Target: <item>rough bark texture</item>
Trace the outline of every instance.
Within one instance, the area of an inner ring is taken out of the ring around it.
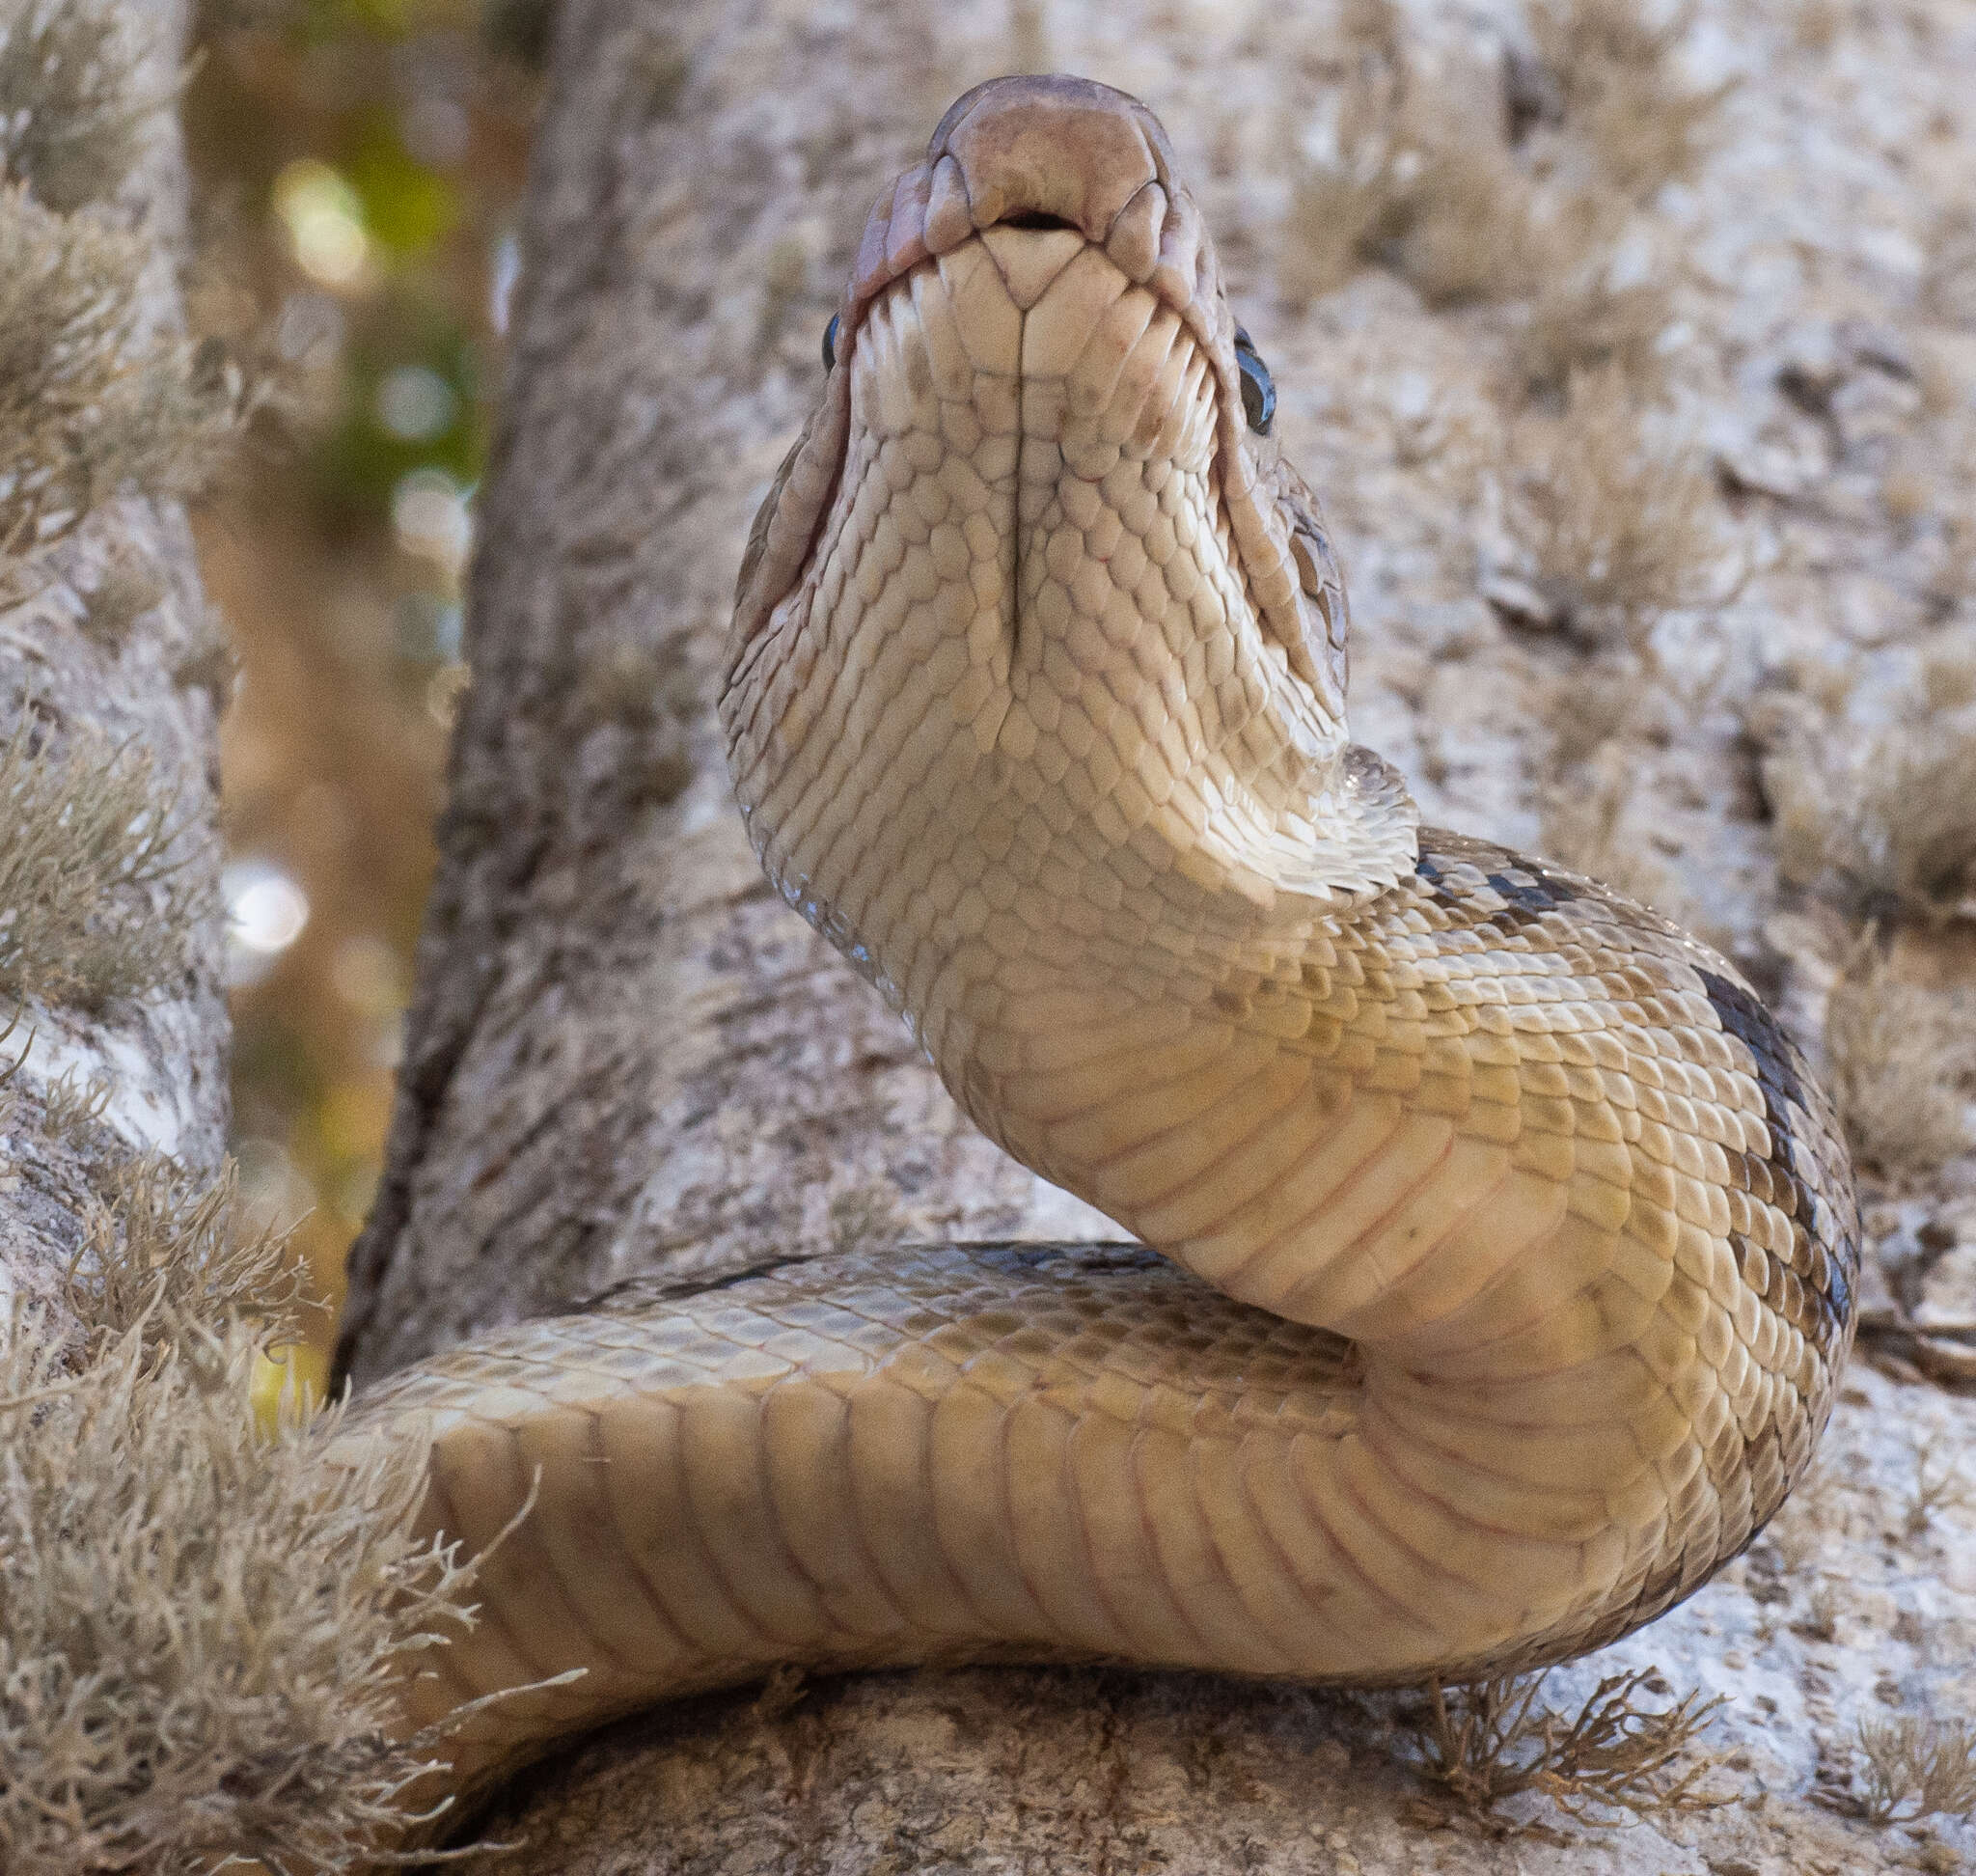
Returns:
[[[101,508],[14,589],[33,592],[0,611],[0,742],[31,708],[41,746],[59,751],[80,732],[150,752],[157,788],[175,802],[181,850],[210,878],[218,854],[217,720],[225,700],[227,659],[199,580],[188,525],[178,506],[124,497]],[[10,1287],[30,1298],[60,1300],[101,1156],[97,1128],[107,1128],[123,1152],[158,1150],[207,1175],[221,1165],[229,1109],[226,1056],[231,1034],[222,986],[222,920],[216,893],[186,944],[183,972],[157,989],[95,1009],[33,999],[20,1011],[0,1065],[27,1048],[9,1089],[18,1101],[11,1118],[0,1117],[0,1306]],[[187,179],[175,117],[161,109],[148,120],[144,152],[112,206],[155,243],[145,278],[139,317],[147,329],[176,332],[182,322],[177,274],[183,258]],[[162,588],[162,596],[115,636],[89,629],[87,599],[111,563]],[[169,97],[183,55],[183,8],[159,5],[148,67],[135,81],[150,97]],[[45,1125],[47,1089],[66,1078],[78,1092],[105,1083],[110,1090],[98,1122],[51,1131]]]
[[[387,1180],[356,1259],[345,1350],[360,1380],[466,1333],[653,1273],[718,1275],[776,1248],[825,1245],[835,1199],[884,1210],[887,1181],[917,1230],[1005,1235],[1050,1211],[1076,1236],[1091,1220],[990,1148],[960,1117],[888,1011],[768,891],[733,813],[711,710],[723,632],[748,522],[814,389],[821,321],[872,193],[937,115],[948,82],[927,43],[892,20],[837,30],[775,24],[761,9],[577,6],[567,10],[536,162],[503,440],[490,477],[472,594],[474,677],[462,712]]]
[[[1013,65],[1052,63],[1148,97],[1174,133],[1251,329],[1273,358],[1288,449],[1331,503],[1358,611],[1353,723],[1402,764],[1430,818],[1525,845],[1538,838],[1533,780],[1552,758],[1532,706],[1571,678],[1575,652],[1532,642],[1480,596],[1500,538],[1504,326],[1489,310],[1450,317],[1387,274],[1368,273],[1303,316],[1274,301],[1290,158],[1312,99],[1339,69],[1319,20],[1305,31],[1250,8],[1061,8],[1045,36],[1037,14],[573,0],[563,11],[525,230],[514,356],[472,591],[472,683],[458,731],[389,1170],[354,1267],[343,1360],[360,1383],[473,1331],[644,1279],[713,1278],[767,1255],[905,1228],[918,1236],[1106,1235],[1113,1232],[1015,1168],[972,1132],[872,994],[762,884],[728,799],[710,710],[732,579],[750,517],[816,389],[818,337],[874,191],[966,84]],[[1961,1513],[1926,1516],[1901,1536],[1912,1439],[1976,1436],[1973,1405],[1866,1370],[1848,1388],[1824,1476],[1770,1536],[1685,1610],[1558,1680],[1568,1704],[1605,1672],[1658,1663],[1675,1686],[1735,1696],[1717,1784],[1727,1810],[1563,1844],[1425,1832],[1407,1815],[1392,1703],[1160,1676],[972,1670],[745,1694],[641,1718],[514,1786],[486,1828],[529,1836],[532,1870],[656,1872],[1084,1869],[1622,1871],[1717,1875],[1889,1866],[1917,1846],[1842,1820],[1808,1801],[1821,1764],[1843,1764],[1855,1718],[1968,1709],[1976,1603]],[[1867,471],[1829,401],[1880,378],[1841,319],[1894,317],[1913,297],[1912,272],[1858,231],[1890,212],[1918,243],[1929,202],[1891,153],[1946,109],[1956,53],[1887,30],[1841,78],[1770,74],[1793,56],[1773,8],[1706,8],[1696,79],[1740,73],[1728,140],[1697,190],[1671,192],[1693,396],[1771,554],[1721,617],[1737,709],[1657,706],[1634,755],[1659,850],[1685,868],[1715,937],[1783,983],[1758,937],[1779,900],[1742,711],[1759,667],[1793,643],[1872,643],[1855,625],[1889,579],[1889,524],[1869,498],[1798,503],[1779,462],[1840,493]],[[1426,43],[1498,74],[1519,31],[1508,9],[1414,9]],[[1808,318],[1828,343],[1827,413],[1790,398]]]

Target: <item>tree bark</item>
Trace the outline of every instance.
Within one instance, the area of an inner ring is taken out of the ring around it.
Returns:
[[[751,515],[818,388],[817,343],[875,189],[914,156],[950,97],[990,72],[1041,60],[1094,73],[1151,97],[1195,179],[1238,297],[1310,376],[1291,445],[1329,496],[1383,630],[1359,655],[1358,732],[1415,773],[1432,817],[1529,843],[1531,752],[1513,730],[1546,673],[1467,584],[1451,599],[1422,542],[1475,526],[1472,490],[1397,493],[1390,428],[1369,437],[1356,405],[1375,337],[1396,329],[1445,389],[1479,404],[1487,376],[1405,290],[1379,277],[1301,325],[1269,303],[1309,41],[1245,11],[1108,7],[1048,40],[1036,7],[982,23],[971,10],[572,0],[563,10],[531,184],[502,432],[482,498],[464,698],[384,1186],[354,1258],[341,1366],[361,1384],[469,1334],[623,1285],[717,1278],[758,1261],[881,1236],[1115,1238],[1116,1229],[1012,1165],[971,1129],[878,999],[768,891],[731,807],[712,709],[732,582]],[[623,1724],[519,1779],[482,1823],[490,1837],[527,1836],[530,1871],[1225,1870],[1755,1870],[1781,1841],[1798,1866],[1855,1866],[1852,1826],[1797,1805],[1788,1831],[1751,1806],[1585,1845],[1419,1833],[1393,1748],[1398,1706],[1373,1699],[1188,1677],[1014,1669],[858,1678],[698,1700]],[[1734,1789],[1807,1790],[1833,1676],[1766,1614],[1766,1585],[1742,1565],[1682,1612],[1561,1680],[1578,1694],[1615,1668],[1660,1664],[1677,1684],[1732,1690],[1758,1646],[1793,1703],[1786,1723],[1736,1722]],[[1769,867],[1736,771],[1738,731],[1696,726],[1686,756],[1717,792],[1691,821],[1706,869]],[[1970,1414],[1866,1374],[1849,1394],[1855,1445],[1893,1471],[1880,1428],[1919,1419],[1976,1431]],[[1433,683],[1440,660],[1464,661],[1455,695]],[[1475,37],[1450,10],[1437,16],[1443,41]]]
[[[582,5],[568,9],[535,159],[503,435],[489,478],[471,597],[471,659],[385,1183],[354,1259],[343,1352],[360,1381],[466,1334],[643,1277],[718,1276],[762,1257],[822,1248],[850,1220],[899,1213],[915,1231],[997,1235],[1033,1227],[1084,1236],[1094,1217],[1009,1163],[965,1123],[894,1019],[766,887],[732,808],[712,708],[731,587],[750,518],[815,390],[821,328],[871,195],[938,114],[944,83],[927,37],[890,20],[828,29],[779,23],[764,8]]]
[[[219,852],[217,725],[229,679],[224,646],[202,591],[186,518],[179,505],[127,495],[101,506],[13,587],[18,596],[0,609],[0,741],[12,736],[29,711],[37,750],[57,756],[82,734],[150,754],[160,797],[173,801],[179,853],[209,874]],[[9,1292],[51,1310],[50,1329],[67,1320],[66,1281],[101,1170],[102,1127],[123,1152],[158,1151],[207,1176],[220,1169],[229,1112],[227,1053],[232,1035],[224,998],[222,920],[216,893],[186,939],[183,969],[157,990],[90,1009],[46,998],[0,1013],[14,1020],[0,1064],[22,1058],[5,1091],[16,1104],[11,1117],[0,1112],[0,1310]],[[182,323],[177,273],[183,262],[187,181],[176,117],[158,109],[146,122],[142,153],[107,209],[141,230],[152,244],[138,301],[139,332],[178,333]],[[137,96],[170,97],[183,60],[185,18],[180,4],[153,8],[147,64],[134,79]],[[89,600],[113,564],[122,577],[156,585],[160,594],[119,633],[91,628]],[[47,1128],[47,1092],[65,1078],[78,1093],[98,1083],[109,1090],[97,1126]]]

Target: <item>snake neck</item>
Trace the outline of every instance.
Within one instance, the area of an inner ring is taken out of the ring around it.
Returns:
[[[770,879],[901,1012],[969,1115],[1018,1158],[1138,1228],[1139,1188],[1107,1169],[1166,1128],[1159,1116],[1096,1122],[1061,1085],[1094,1061],[1157,1062],[1175,1111],[1227,1070],[1230,998],[1287,991],[1266,1021],[1300,1022],[1299,962],[1413,872],[1417,816],[1394,771],[1349,741],[1344,717],[1345,593],[1313,499],[1247,415],[1219,267],[1155,128],[1069,84],[1043,161],[1031,161],[1035,122],[947,136],[888,200],[839,317],[827,396],[765,502],[744,569],[723,714],[738,800]],[[1208,1082],[1190,1088],[1182,1064],[1197,1059]]]

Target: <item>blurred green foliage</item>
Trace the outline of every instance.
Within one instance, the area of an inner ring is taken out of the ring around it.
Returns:
[[[306,923],[277,950],[235,944],[235,1141],[249,1210],[303,1221],[300,1237],[329,1295],[381,1170],[398,1038],[427,881],[451,706],[461,680],[460,623],[472,498],[486,455],[539,59],[551,12],[544,0],[206,0],[184,115],[205,243],[192,283],[193,318],[268,372],[275,434],[199,522],[206,577],[229,621],[243,676],[224,730],[223,768],[230,852],[241,875],[272,868],[306,897]]]
[[[392,303],[349,344],[344,369],[344,394],[340,414],[319,444],[316,460],[324,495],[337,507],[368,516],[384,516],[402,479],[419,468],[438,468],[464,487],[479,482],[490,415],[481,402],[481,348],[456,323],[428,308]],[[409,371],[428,373],[452,395],[453,414],[441,429],[409,436],[395,430],[386,420],[383,393],[393,374]]]
[[[396,116],[372,107],[357,114],[344,168],[361,203],[368,234],[398,257],[413,261],[428,257],[461,221],[464,212],[459,189],[449,176],[419,161],[404,147]]]

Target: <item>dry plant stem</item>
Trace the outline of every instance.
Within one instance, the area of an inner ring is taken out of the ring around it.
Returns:
[[[154,988],[183,967],[186,932],[208,909],[215,887],[213,850],[198,832],[187,830],[176,794],[157,778],[151,753],[135,743],[112,745],[85,728],[61,744],[29,704],[0,755],[0,994],[69,1000],[87,1007]]]
[[[78,1315],[102,1335],[140,1333],[153,1353],[187,1325],[251,1322],[263,1344],[277,1347],[297,1338],[306,1314],[321,1307],[309,1297],[307,1266],[288,1254],[285,1239],[268,1228],[247,1230],[237,1215],[237,1176],[231,1162],[209,1185],[201,1186],[164,1156],[152,1153],[110,1167],[99,1196],[90,1207],[70,1276],[70,1301]]]
[[[1540,57],[1559,84],[1567,131],[1581,136],[1615,185],[1638,199],[1652,196],[1666,182],[1690,179],[1716,141],[1719,108],[1737,86],[1734,80],[1705,90],[1687,86],[1673,69],[1675,52],[1693,28],[1699,8],[1690,0],[1660,19],[1630,0],[1536,0],[1529,13],[1530,29]]]
[[[52,1134],[73,1135],[101,1119],[115,1091],[109,1081],[100,1078],[93,1079],[85,1086],[79,1085],[71,1072],[46,1087],[43,1096],[43,1127]]]
[[[1895,912],[1935,920],[1954,915],[1976,888],[1976,707],[1955,696],[1956,672],[1940,659],[1924,676],[1924,694],[1899,712],[1897,723],[1866,736],[1809,727],[1788,740],[1765,764],[1764,779],[1777,823],[1780,866],[1788,879],[1836,892],[1869,919]]]
[[[1616,363],[1592,372],[1572,372],[1560,420],[1526,419],[1515,437],[1515,490],[1509,512],[1512,529],[1531,562],[1538,589],[1557,607],[1566,623],[1591,636],[1620,639],[1640,649],[1660,614],[1721,601],[1728,593],[1715,483],[1697,455],[1679,441],[1662,436],[1637,406],[1626,375]]]
[[[1863,1759],[1861,1813],[1868,1822],[1880,1826],[1912,1822],[1930,1815],[1967,1815],[1976,1810],[1976,1726],[1967,1722],[1929,1720],[1906,1717],[1880,1722],[1860,1721],[1857,1729],[1858,1750]]]
[[[1638,1707],[1634,1698],[1658,1671],[1648,1669],[1604,1678],[1570,1721],[1537,1704],[1543,1674],[1502,1678],[1459,1690],[1451,1704],[1439,1682],[1432,1684],[1426,1770],[1471,1816],[1484,1817],[1509,1798],[1535,1790],[1581,1822],[1607,1822],[1616,1810],[1638,1814],[1713,1808],[1728,1801],[1697,1788],[1714,1761],[1706,1755],[1682,1768],[1697,1735],[1725,1701],[1690,1693],[1669,1707],[1655,1712]]]
[[[83,516],[128,483],[154,495],[187,494],[201,485],[233,432],[235,413],[223,389],[198,380],[191,347],[143,319],[140,282],[148,249],[143,237],[94,207],[63,215],[44,207],[23,186],[0,183],[0,589],[33,584],[25,568],[5,569],[5,559],[37,555],[72,533]]]
[[[0,11],[0,170],[14,180],[26,180],[39,202],[63,213],[115,195],[137,157],[139,126],[167,100],[149,92],[142,73],[151,48],[143,11],[105,0],[10,0]]]
[[[1870,927],[1828,996],[1825,1031],[1827,1082],[1852,1147],[1862,1160],[1888,1172],[1931,1172],[1971,1144],[1963,1116],[1967,1085],[1976,1074],[1976,1055],[1967,998],[1902,981],[1893,976]]]

